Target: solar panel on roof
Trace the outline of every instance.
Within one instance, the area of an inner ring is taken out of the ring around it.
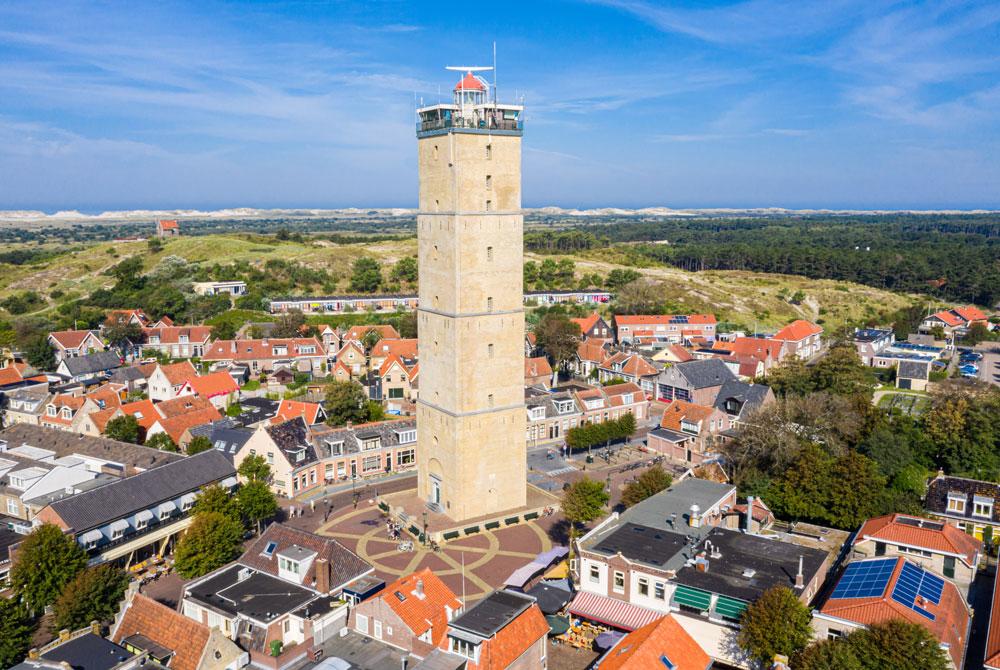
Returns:
[[[944,583],[942,579],[911,563],[905,562],[891,596],[893,600],[913,610],[931,620],[935,620],[935,615],[920,606],[917,601],[919,597],[936,605],[940,604]]]
[[[876,597],[883,595],[895,565],[897,559],[883,559],[879,560],[853,562],[848,565],[830,598],[837,599]]]

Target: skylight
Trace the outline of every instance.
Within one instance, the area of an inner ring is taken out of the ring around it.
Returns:
[[[262,554],[263,556],[267,557],[271,557],[277,547],[277,542],[271,541],[266,546]]]

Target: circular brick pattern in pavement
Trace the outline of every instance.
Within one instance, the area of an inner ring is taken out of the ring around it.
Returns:
[[[552,548],[553,544],[541,522],[528,522],[515,526],[497,529],[445,543],[437,553],[414,542],[414,551],[406,552],[399,551],[397,542],[388,540],[384,519],[377,507],[364,506],[334,515],[314,532],[335,538],[374,566],[378,576],[388,582],[423,568],[430,568],[458,595],[464,594],[469,602],[480,599],[502,585],[504,580],[516,569],[528,563],[538,554]],[[403,540],[411,540],[410,536],[404,533]]]

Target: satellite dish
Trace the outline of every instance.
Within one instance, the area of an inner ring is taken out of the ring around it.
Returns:
[[[471,72],[490,71],[494,69],[492,66],[446,66],[446,70],[466,72]]]

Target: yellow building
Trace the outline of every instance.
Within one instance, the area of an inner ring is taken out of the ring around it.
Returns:
[[[521,106],[495,103],[489,83],[468,71],[455,88],[453,102],[418,109],[419,213],[418,217],[419,309],[421,388],[417,407],[418,445],[418,494],[456,522],[494,514],[526,505],[526,420],[523,392],[523,220],[521,212]]]

